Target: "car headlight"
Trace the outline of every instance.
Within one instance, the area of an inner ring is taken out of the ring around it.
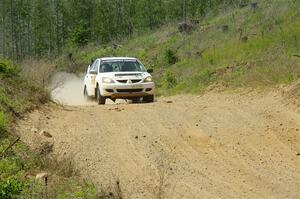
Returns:
[[[103,78],[102,79],[102,83],[115,83],[111,78],[105,77]]]
[[[151,76],[150,76],[146,78],[145,78],[144,82],[152,82],[153,80]]]

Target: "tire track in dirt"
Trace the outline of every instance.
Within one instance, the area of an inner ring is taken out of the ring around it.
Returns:
[[[154,104],[125,104],[101,106],[76,106],[63,108],[52,105],[28,115],[28,119],[19,122],[19,132],[24,132],[20,135],[24,141],[32,145],[45,140],[29,130],[34,126],[40,129],[45,129],[53,134],[54,153],[60,156],[72,156],[83,176],[89,178],[99,187],[110,186],[116,179],[120,180],[125,198],[156,198],[160,195],[170,198],[300,198],[300,172],[300,137],[300,119],[299,110],[285,103],[285,99],[279,93],[271,92],[266,94],[254,92],[232,93],[209,93],[202,96],[178,96],[160,99]]]

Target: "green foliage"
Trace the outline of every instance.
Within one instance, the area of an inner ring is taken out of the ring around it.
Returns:
[[[41,34],[37,34],[38,39],[45,40],[43,53],[52,54],[58,47],[63,48],[66,42],[72,40],[76,46],[80,46],[80,50],[74,47],[65,51],[66,53],[73,52],[73,60],[66,60],[66,55],[61,56],[58,64],[62,70],[69,68],[78,73],[85,71],[91,58],[114,55],[119,56],[131,56],[138,57],[149,68],[155,68],[154,76],[157,81],[158,90],[167,88],[172,93],[203,91],[209,85],[216,82],[221,82],[233,86],[264,86],[292,82],[299,74],[299,63],[298,58],[291,56],[300,52],[299,36],[300,30],[299,26],[300,22],[299,15],[300,2],[292,0],[282,1],[258,1],[258,7],[255,11],[251,8],[249,0],[242,1],[238,0],[214,0],[210,1],[196,0],[149,1],[145,0],[120,1],[114,0],[79,0],[61,1],[55,0],[47,5],[44,1],[38,0],[34,3],[27,3],[24,9],[25,20],[30,20],[26,13],[32,4],[33,9],[42,5],[47,8],[47,12],[42,12],[41,20],[34,19],[33,26],[38,24],[37,29]],[[187,35],[178,34],[178,22],[185,21],[193,20],[200,23],[195,25],[195,31]],[[163,72],[166,65],[173,65],[169,70],[177,76],[175,84],[169,82]],[[47,29],[44,24],[39,24],[46,19],[53,19]],[[225,35],[219,27],[228,25],[229,30]],[[114,49],[112,44],[121,44],[122,48]],[[241,37],[248,37],[247,42],[242,42]],[[9,6],[1,7],[5,11],[9,11]],[[245,3],[246,7],[241,8],[239,3]],[[37,51],[34,45],[32,55]],[[6,20],[5,25],[10,24]],[[18,9],[24,7],[19,5]]]
[[[57,183],[50,186],[49,185],[48,192],[54,198],[96,198],[97,193],[95,186],[82,182],[78,177],[74,177],[73,172],[74,168],[70,165],[64,168],[64,172],[68,172],[71,176],[66,176],[61,173],[62,169],[51,170],[50,163],[46,165],[44,164],[45,158],[40,157],[32,152],[25,144],[20,141],[7,150],[7,147],[17,139],[8,132],[11,130],[13,118],[19,117],[23,114],[32,109],[49,100],[48,92],[30,82],[25,80],[19,74],[19,67],[13,64],[11,61],[0,58],[0,157],[0,198],[6,199],[25,198],[45,198],[44,191],[45,188],[36,181],[29,174],[48,170],[52,173],[54,173],[61,183]],[[63,166],[63,163],[58,166]]]
[[[72,43],[78,47],[84,46],[89,43],[91,32],[88,26],[83,22],[82,22],[75,28],[74,32],[72,32],[70,36],[70,41],[71,39]]]
[[[0,131],[1,133],[6,131],[8,127],[8,120],[5,115],[3,111],[0,109]]]
[[[94,185],[90,183],[87,183],[79,179],[79,177],[73,175],[68,177],[60,175],[56,168],[51,168],[54,160],[38,156],[27,146],[23,142],[18,142],[3,155],[0,159],[0,198],[8,199],[13,198],[45,198],[45,188],[43,184],[35,180],[34,176],[28,175],[43,171],[47,171],[53,175],[53,179],[51,175],[50,178],[48,188],[48,194],[49,198],[79,198],[94,199],[97,195],[97,191]],[[0,153],[6,149],[16,138],[9,136],[5,138],[0,138]],[[58,169],[61,164],[57,165]]]
[[[25,189],[27,189],[27,185],[23,182],[19,181],[16,177],[11,177],[3,181],[0,181],[0,198],[3,199],[13,199],[18,198]]]
[[[81,185],[81,190],[74,193],[74,198],[83,199],[93,199],[97,197],[98,196],[98,192],[97,189],[94,184],[88,184],[86,183],[85,185]]]
[[[209,86],[212,82],[214,82],[216,75],[215,77],[215,72],[210,70],[211,69],[205,69],[202,71],[200,71],[197,75],[193,77],[193,80],[199,84],[197,85],[201,85],[205,87],[205,86]]]
[[[88,41],[92,41],[98,44],[106,43],[124,38],[130,38],[135,35],[147,31],[152,30],[166,23],[191,19],[198,19],[204,16],[208,13],[219,10],[219,6],[227,7],[239,3],[240,0],[161,0],[154,1],[144,0],[132,0],[128,1],[112,0],[53,0],[49,1],[41,0],[28,1],[12,0],[11,1],[3,0],[0,3],[0,13],[1,35],[0,46],[3,47],[3,54],[15,60],[21,60],[27,56],[50,57],[59,56],[70,40],[77,46],[86,45]]]
[[[0,57],[0,76],[7,77],[12,77],[18,75],[20,71],[18,67],[13,65],[11,61],[5,60]]]
[[[3,121],[3,118],[11,115],[18,116],[23,113],[29,110],[38,105],[46,102],[49,100],[49,96],[47,92],[42,87],[37,86],[32,83],[25,80],[20,77],[19,72],[19,67],[14,65],[10,61],[6,60],[0,59],[0,63],[2,67],[0,74],[0,110],[2,110],[3,114],[2,122],[4,125],[4,121],[8,121],[7,119]]]
[[[163,84],[163,88],[164,87],[168,89],[174,88],[177,84],[177,80],[176,75],[172,72],[168,70],[164,73],[162,80]]]
[[[165,56],[166,63],[169,65],[172,65],[179,61],[178,56],[177,58],[176,52],[171,49],[167,49],[165,52],[164,56]]]
[[[27,186],[28,180],[24,180],[24,171],[25,171],[37,164],[32,164],[34,157],[25,146],[24,144],[18,143],[8,150],[3,155],[3,151],[16,139],[11,137],[9,133],[12,126],[11,120],[12,122],[13,117],[17,117],[42,103],[47,101],[47,92],[22,79],[20,75],[18,66],[13,65],[11,61],[0,58],[0,155],[1,153],[0,162],[0,198],[8,199],[13,198],[19,198],[19,195],[24,195],[28,187]]]
[[[97,195],[98,193],[96,188],[94,184],[89,183],[85,183],[83,187],[78,191],[73,194],[73,198],[84,199],[94,199]]]
[[[300,73],[299,58],[291,56],[294,54],[299,54],[300,50],[299,38],[300,30],[299,26],[300,22],[299,14],[300,2],[296,2],[292,0],[286,1],[276,1],[269,4],[265,1],[259,2],[259,8],[254,13],[250,6],[243,8],[236,7],[232,9],[228,6],[226,12],[216,15],[212,14],[205,18],[192,34],[182,36],[178,34],[177,23],[169,24],[162,27],[158,31],[153,31],[134,37],[128,41],[122,42],[122,48],[115,50],[115,55],[122,56],[131,56],[140,58],[147,68],[154,68],[156,72],[154,74],[157,85],[157,90],[158,94],[174,94],[190,92],[195,93],[203,92],[210,85],[216,83],[221,83],[216,85],[243,86],[249,86],[253,87],[262,86],[270,86],[278,84],[286,84],[295,80]],[[78,53],[81,56],[89,57],[94,56],[98,53],[99,57],[110,54],[110,48],[99,48],[95,51],[91,48]],[[169,72],[164,73],[164,66],[173,63],[179,56],[180,58],[169,70]],[[225,24],[230,27],[229,32],[225,34],[218,28]],[[241,28],[242,30],[242,36],[248,36],[247,42],[239,41]],[[174,75],[169,75],[170,71]]]

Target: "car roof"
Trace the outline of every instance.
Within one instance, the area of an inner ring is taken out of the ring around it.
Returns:
[[[105,58],[101,58],[99,59],[103,61],[116,60],[137,60],[137,58],[129,57],[103,57]]]

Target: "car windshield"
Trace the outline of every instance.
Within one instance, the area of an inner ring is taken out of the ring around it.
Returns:
[[[100,67],[100,73],[115,72],[145,72],[146,70],[144,66],[137,60],[104,60],[106,61],[102,61]]]

